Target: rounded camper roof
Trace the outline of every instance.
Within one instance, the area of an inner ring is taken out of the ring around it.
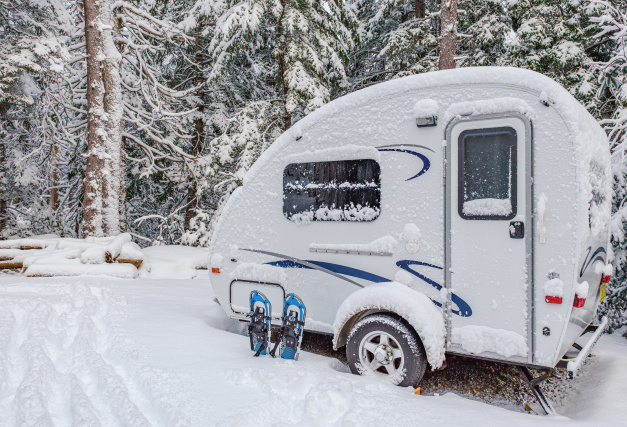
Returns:
[[[570,130],[577,159],[585,164],[584,171],[592,159],[603,161],[609,166],[609,147],[605,133],[598,123],[576,99],[562,86],[550,78],[536,72],[524,69],[507,67],[471,67],[432,72],[405,77],[374,85],[349,94],[332,101],[303,118],[277,139],[260,157],[251,168],[244,179],[244,185],[268,161],[276,155],[288,144],[300,136],[309,128],[317,123],[342,111],[358,107],[380,98],[408,92],[446,86],[491,85],[516,87],[536,94],[541,101],[558,112]]]

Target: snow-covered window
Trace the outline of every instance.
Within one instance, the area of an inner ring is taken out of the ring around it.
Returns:
[[[459,137],[459,153],[458,211],[460,216],[465,219],[484,220],[501,220],[512,219],[516,214],[516,187],[516,146],[517,138],[516,131],[510,127],[467,130],[461,133]]]
[[[367,159],[355,160],[301,163],[289,164],[284,171],[284,199],[283,212],[286,218],[298,223],[306,223],[312,221],[371,221],[377,218],[380,212],[380,166],[375,160]]]

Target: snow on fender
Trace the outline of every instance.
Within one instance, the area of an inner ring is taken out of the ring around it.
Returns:
[[[434,370],[441,367],[445,359],[445,325],[442,313],[427,296],[395,281],[371,285],[353,293],[343,302],[337,312],[333,328],[334,332],[334,347],[337,347],[340,332],[348,320],[357,314],[370,310],[379,310],[393,312],[405,319],[414,329],[421,339],[426,352],[427,360]]]

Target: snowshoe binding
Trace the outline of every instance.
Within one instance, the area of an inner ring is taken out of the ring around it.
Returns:
[[[306,307],[300,298],[293,293],[290,293],[285,300],[283,305],[282,324],[280,328],[278,337],[273,348],[270,353],[274,358],[278,346],[281,346],[280,354],[282,359],[294,360],[298,360],[298,354],[302,338],[306,315]]]
[[[270,344],[271,322],[271,302],[260,292],[253,290],[250,295],[250,312],[248,315],[250,322],[248,328],[251,349],[254,353],[254,357],[261,355],[266,355]]]

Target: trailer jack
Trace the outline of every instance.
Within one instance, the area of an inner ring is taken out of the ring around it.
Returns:
[[[529,369],[525,366],[517,366],[519,372],[528,386],[546,414],[547,415],[557,414],[556,413],[550,402],[544,394],[539,386],[543,382],[552,376],[551,370],[543,371],[542,375],[534,378]]]

